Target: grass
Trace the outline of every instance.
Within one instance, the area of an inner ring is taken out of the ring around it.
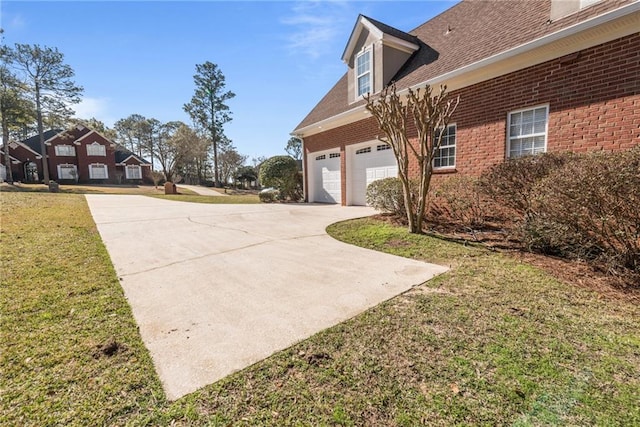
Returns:
[[[69,194],[110,194],[133,195],[142,195],[178,201],[197,203],[224,204],[249,204],[260,203],[258,195],[251,192],[234,191],[230,194],[223,197],[213,196],[202,196],[191,190],[183,187],[178,188],[179,194],[173,195],[165,195],[163,187],[128,185],[60,185],[60,193]],[[9,185],[5,183],[0,184],[0,192],[32,192],[49,193],[48,187],[42,184],[29,184]]]
[[[164,396],[160,384],[153,370],[152,362],[142,342],[107,253],[97,232],[84,198],[80,195],[13,192],[0,194],[2,226],[1,235],[2,285],[0,290],[2,347],[0,354],[2,373],[0,377],[1,402],[0,425],[85,425],[112,424],[145,412]]]
[[[151,185],[111,185],[107,184],[103,185],[71,185],[59,184],[60,193],[75,194],[112,194],[135,195],[164,195],[164,188],[161,186],[155,187]],[[40,184],[23,184],[11,185],[4,183],[0,185],[0,192],[38,192],[49,193],[48,185]],[[190,190],[183,188],[179,190],[183,194],[195,195],[196,193]]]
[[[623,301],[603,299],[597,294],[560,283],[536,268],[485,249],[407,233],[402,229],[366,218],[330,226],[329,233],[347,242],[412,258],[451,264],[453,270],[402,295],[175,402],[166,402],[117,280],[81,196],[20,193],[2,194],[2,360],[0,425],[69,425],[380,425],[403,426],[428,425],[640,425],[640,376],[640,314],[637,306]],[[110,356],[104,355],[105,345],[114,341],[122,345]]]

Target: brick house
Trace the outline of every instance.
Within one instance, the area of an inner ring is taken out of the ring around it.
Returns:
[[[34,150],[25,142],[29,141],[27,140],[21,142],[13,141],[8,144],[11,169],[14,181],[31,182],[40,182],[42,179],[42,156],[39,151]],[[3,146],[0,150],[0,163],[5,166],[5,156],[6,148]],[[60,131],[46,131],[43,136],[48,139]],[[3,171],[3,180],[6,176],[6,171]]]
[[[303,139],[305,194],[306,201],[364,205],[366,186],[374,180],[398,174],[392,150],[377,140],[378,127],[364,106],[363,94],[376,94],[394,80],[399,92],[429,84],[435,87],[446,84],[451,97],[460,96],[460,101],[434,163],[434,177],[437,181],[456,174],[477,175],[490,166],[510,158],[543,152],[627,149],[640,144],[640,0],[563,0],[481,1],[465,0],[408,33],[361,15],[357,20],[342,57],[347,66],[347,72],[291,133]]]
[[[147,161],[95,131],[80,125],[67,130],[52,130],[44,133],[50,179],[62,183],[135,183],[150,182],[151,163]],[[9,144],[14,181],[39,182],[43,179],[42,156],[39,136],[37,135],[20,142],[13,142]],[[0,153],[4,165],[4,149]]]

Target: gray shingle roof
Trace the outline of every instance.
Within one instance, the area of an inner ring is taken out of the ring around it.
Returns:
[[[39,135],[37,134],[33,136],[22,141],[21,142],[26,145],[34,151],[42,155],[42,151],[41,149]],[[44,132],[44,141],[45,141],[58,134],[63,131],[59,129],[54,129],[52,130],[48,130]]]

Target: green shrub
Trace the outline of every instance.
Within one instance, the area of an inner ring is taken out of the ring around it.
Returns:
[[[401,216],[406,216],[402,183],[399,178],[384,178],[373,182],[367,186],[366,195],[366,203],[377,210],[385,213],[389,213]]]
[[[260,168],[259,177],[260,181],[263,186],[276,188],[279,192],[279,196],[281,200],[289,199],[293,201],[300,200],[302,193],[301,179],[295,159],[289,156],[274,156],[263,162]]]
[[[477,178],[461,176],[454,176],[448,178],[434,189],[429,205],[429,215],[439,217],[448,221],[453,221],[467,228],[475,228],[482,227],[490,216],[495,212],[495,208],[479,187],[479,181]]]
[[[279,199],[279,194],[278,190],[272,189],[267,189],[260,192],[259,193],[259,198],[261,202],[266,203],[272,203]]]
[[[534,213],[523,226],[526,242],[533,249],[572,258],[605,260],[612,269],[623,267],[640,273],[640,146],[632,150],[612,153],[602,152],[576,156],[560,169],[553,171],[535,187],[532,209]]]

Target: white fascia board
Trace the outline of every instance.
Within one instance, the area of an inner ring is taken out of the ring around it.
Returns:
[[[76,142],[82,141],[85,138],[92,134],[95,134],[101,137],[108,142],[109,146],[113,148],[114,146],[115,148],[115,143],[110,139],[105,136],[99,132],[94,130],[90,130],[90,132],[77,139]]]
[[[361,14],[352,32],[347,45],[344,51],[342,56],[342,60],[344,63],[348,63],[351,56],[352,56],[355,45],[361,34],[364,28],[365,28],[373,35],[379,40],[383,38],[384,33],[375,26],[368,20],[363,16]]]
[[[388,34],[383,34],[382,40],[382,44],[410,54],[411,54],[418,50],[419,46],[413,43],[407,41]]]
[[[624,17],[640,11],[640,0],[606,13],[575,24],[511,49],[504,51],[463,67],[411,86],[411,90],[427,85],[431,86],[446,82],[452,79],[478,70],[491,65],[517,56],[560,40]],[[318,133],[325,129],[331,129],[363,118],[357,119],[357,114],[367,113],[364,104],[349,110],[299,129],[294,133],[306,136]],[[409,88],[399,91],[397,95],[407,95]],[[494,77],[490,76],[486,80]]]
[[[64,133],[66,133],[66,131],[62,131],[56,134],[44,141],[44,142],[46,145],[50,145],[50,142],[55,138],[56,138]]]
[[[36,159],[42,159],[42,155],[38,153],[32,149],[27,145],[19,141],[14,141],[14,142],[28,151],[34,154]]]
[[[294,135],[303,138],[303,137],[322,132],[325,128],[330,129],[340,126],[342,124],[347,124],[353,122],[352,118],[355,114],[360,113],[362,119],[370,116],[370,113],[366,110],[365,105],[362,105],[336,115],[299,129],[292,133]],[[334,126],[333,123],[339,123],[341,122],[345,122]]]

